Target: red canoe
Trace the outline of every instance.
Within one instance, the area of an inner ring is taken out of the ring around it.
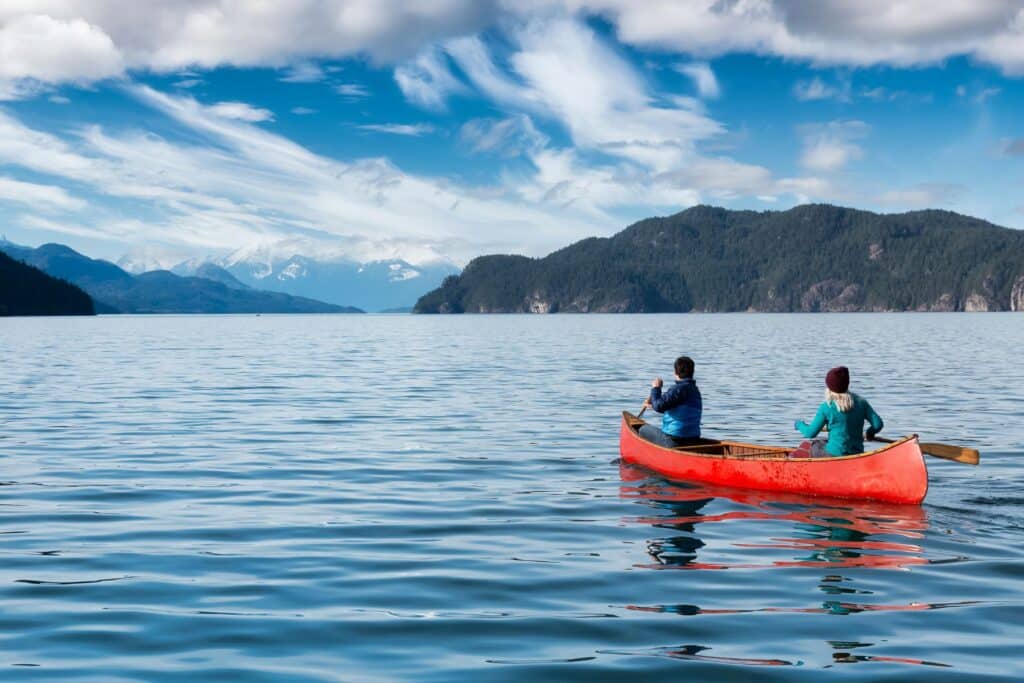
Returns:
[[[918,504],[924,499],[928,489],[927,471],[916,434],[905,437],[874,451],[841,457],[807,458],[787,458],[790,448],[757,445],[726,441],[709,441],[705,444],[671,449],[659,446],[640,438],[638,431],[644,420],[624,411],[620,434],[620,451],[623,461],[644,467],[670,479],[713,483],[723,486],[853,499],[868,499],[893,503]]]

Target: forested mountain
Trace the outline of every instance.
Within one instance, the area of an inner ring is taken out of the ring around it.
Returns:
[[[539,259],[503,255],[483,256],[471,261],[460,276],[447,278],[441,287],[418,300],[416,312],[662,312],[685,311],[945,311],[1024,310],[1024,233],[947,211],[929,210],[897,214],[881,214],[827,205],[803,205],[787,211],[735,211],[700,205],[671,216],[645,219],[609,238],[589,238]]]
[[[168,271],[155,271],[133,276],[110,262],[89,258],[63,245],[47,244],[35,249],[4,243],[0,248],[10,256],[80,287],[92,297],[99,312],[114,313],[360,313],[357,308],[336,305],[276,292],[268,292],[250,289],[222,269],[212,267],[203,271],[208,277],[180,277]]]
[[[0,316],[23,315],[93,315],[95,311],[92,300],[83,290],[67,282],[51,276],[36,268],[17,261],[0,250]]]

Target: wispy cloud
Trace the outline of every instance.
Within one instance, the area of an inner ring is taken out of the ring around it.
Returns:
[[[253,106],[243,102],[220,102],[209,107],[209,111],[214,114],[225,118],[251,122],[255,122],[274,121],[274,116],[273,112],[267,109]]]
[[[870,130],[869,126],[861,121],[854,120],[850,121],[833,121],[826,124],[806,125],[799,128],[803,138],[803,149],[800,160],[803,166],[814,171],[827,172],[837,171],[852,161],[863,157],[863,149],[853,142],[866,136]]]
[[[168,117],[188,134],[178,143],[134,130],[110,134],[94,125],[66,138],[40,131],[0,111],[0,163],[86,186],[94,193],[120,198],[127,216],[112,208],[86,207],[78,220],[58,221],[66,231],[93,224],[91,236],[132,243],[156,242],[194,250],[232,250],[244,244],[299,235],[357,247],[362,258],[406,258],[414,263],[438,258],[440,254],[463,260],[485,249],[536,253],[618,225],[612,217],[526,203],[511,189],[465,187],[448,179],[408,174],[384,159],[373,158],[342,162],[313,153],[305,147],[244,120],[223,117],[192,98],[170,95],[141,85],[129,90],[141,103]]]
[[[717,79],[709,64],[705,62],[691,62],[676,65],[676,69],[681,73],[691,78],[697,88],[698,92],[701,97],[714,99],[720,96],[721,90]]]
[[[969,190],[962,184],[934,182],[932,183],[923,183],[904,188],[888,191],[879,196],[877,200],[880,204],[902,208],[915,209],[949,205],[963,197]]]
[[[1001,93],[1003,89],[996,87],[988,87],[980,90],[974,97],[974,101],[978,103],[983,103],[987,100]]]
[[[850,101],[850,82],[842,81],[836,84],[828,84],[817,76],[808,81],[798,81],[793,88],[793,94],[799,100],[804,101],[827,100],[832,99],[842,101]]]
[[[86,206],[86,202],[69,194],[64,188],[57,186],[40,184],[21,181],[8,177],[0,176],[0,200],[7,202],[19,202],[43,210],[80,210]]]
[[[406,99],[421,107],[437,111],[444,109],[447,98],[453,94],[463,92],[464,88],[460,81],[450,72],[445,55],[435,46],[426,50],[410,61],[397,67],[394,72],[394,78]]]
[[[345,83],[334,86],[334,88],[337,93],[351,100],[361,99],[369,96],[369,92],[364,85],[356,83]]]
[[[955,91],[957,96],[963,99],[967,99],[976,104],[983,104],[988,100],[1000,94],[1003,90],[998,87],[971,87],[961,84],[956,87]]]
[[[525,114],[517,114],[504,119],[482,118],[469,120],[460,128],[460,139],[467,144],[475,152],[498,152],[505,156],[517,156],[541,150],[548,144],[548,137],[544,135],[535,127],[531,118]]]
[[[359,130],[404,136],[418,137],[435,131],[434,126],[425,123],[415,124],[404,124],[388,123],[386,124],[364,124],[358,126]]]
[[[447,44],[446,49],[479,90],[502,106],[555,120],[565,127],[578,147],[629,160],[655,170],[667,171],[694,155],[694,143],[725,132],[721,124],[689,106],[659,106],[641,74],[583,24],[567,20],[530,23],[514,35],[518,48],[508,61],[515,73],[509,74],[499,68],[482,42],[474,38],[460,39]]]
[[[304,61],[291,66],[285,72],[278,80],[289,83],[311,83],[320,81],[326,78],[326,74],[320,66],[313,62]]]

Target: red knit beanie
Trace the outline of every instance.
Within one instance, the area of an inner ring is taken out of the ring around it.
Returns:
[[[827,373],[825,382],[828,389],[836,393],[848,393],[850,378],[848,368],[844,366],[839,366],[831,369]]]

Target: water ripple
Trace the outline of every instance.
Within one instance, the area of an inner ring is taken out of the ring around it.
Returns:
[[[0,556],[0,680],[158,681],[625,680],[677,677],[722,681],[856,680],[1017,681],[1024,677],[1019,651],[1024,565],[1024,437],[1020,315],[940,315],[440,317],[392,316],[105,316],[93,319],[10,319],[0,322]],[[923,507],[817,499],[672,483],[617,462],[618,411],[639,406],[652,376],[670,374],[669,360],[680,351],[695,356],[706,403],[705,428],[717,435],[769,442],[791,439],[791,421],[814,412],[824,368],[844,361],[894,434],[916,431],[927,440],[977,445],[984,455],[980,469],[929,458],[931,491]]]

